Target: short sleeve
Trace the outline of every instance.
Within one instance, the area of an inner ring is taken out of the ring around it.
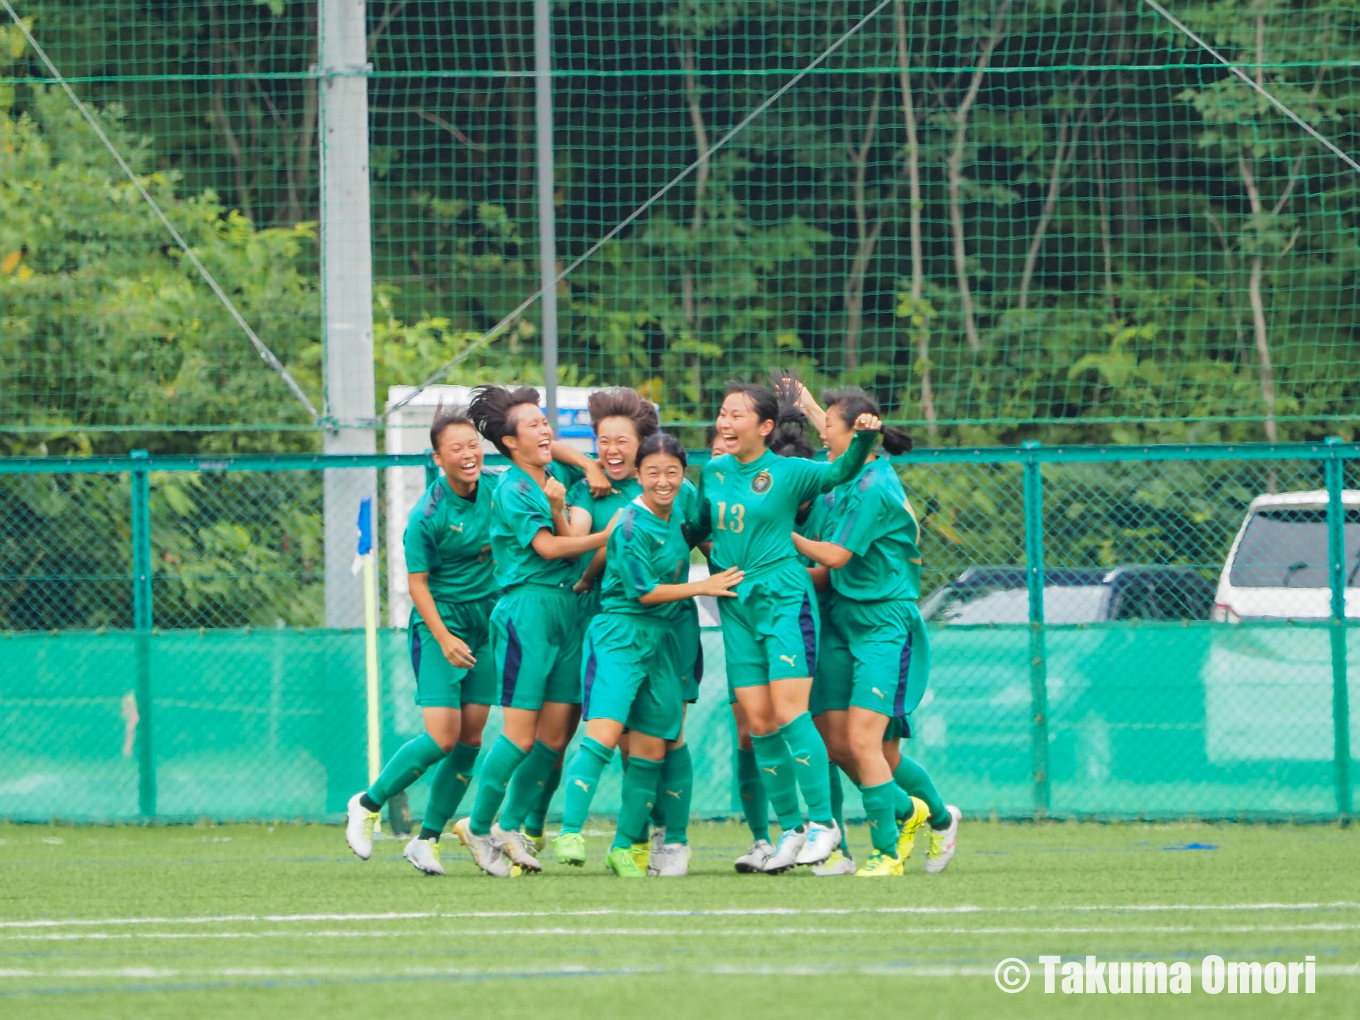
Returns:
[[[546,499],[534,499],[532,493],[525,491],[523,487],[533,482],[516,482],[502,487],[497,491],[497,512],[508,525],[511,533],[521,546],[529,547],[539,531],[552,528],[552,522],[547,514]]]
[[[566,497],[566,503],[568,507],[579,507],[590,513],[593,519],[595,511],[595,500],[587,483],[583,479],[570,487]]]
[[[429,573],[438,566],[438,555],[425,525],[424,504],[417,504],[416,509],[409,520],[403,539],[404,554],[408,573]]]
[[[647,536],[636,522],[636,513],[629,513],[615,528],[608,541],[607,560],[613,566],[625,597],[632,600],[639,599],[655,589],[660,582],[654,567],[645,556],[648,548]]]
[[[875,486],[864,492],[851,494],[847,499],[843,510],[839,515],[829,541],[858,556],[866,553],[880,532],[880,521],[883,502],[881,490]]]
[[[704,496],[708,470],[706,465],[701,473],[699,485],[693,499],[694,512],[688,518],[683,527],[687,542],[693,547],[708,539],[711,534],[711,514],[708,499]]]
[[[563,484],[570,492],[576,484],[584,481],[585,475],[583,470],[575,466],[554,461],[549,465],[547,472]]]

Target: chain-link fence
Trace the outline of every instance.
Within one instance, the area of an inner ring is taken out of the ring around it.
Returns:
[[[924,529],[925,579],[922,610],[931,625],[932,675],[909,745],[949,797],[971,814],[1119,817],[1328,817],[1350,813],[1355,782],[1350,738],[1360,724],[1360,693],[1349,679],[1350,652],[1360,653],[1360,446],[1339,443],[1265,447],[1154,447],[921,451],[900,458],[899,470]],[[324,628],[327,591],[322,544],[323,471],[379,471],[384,492],[397,490],[399,473],[427,471],[424,457],[139,458],[0,462],[0,795],[0,817],[39,819],[326,817],[338,811],[366,776],[364,638],[362,632]],[[707,678],[686,730],[696,757],[696,813],[713,817],[733,812],[732,739],[719,631],[704,632]],[[399,607],[385,608],[380,640],[385,748],[420,729]],[[379,546],[393,524],[389,503],[379,500]],[[615,804],[606,782],[599,809]]]

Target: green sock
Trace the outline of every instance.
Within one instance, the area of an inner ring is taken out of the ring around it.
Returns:
[[[895,815],[899,821],[908,819],[914,812],[914,808],[911,795],[894,781]]]
[[[932,828],[941,829],[947,828],[951,823],[951,817],[928,772],[918,763],[903,754],[893,776],[895,783],[910,794],[919,798],[925,802],[930,812],[929,822]]]
[[[762,735],[752,735],[753,749],[759,769],[760,779],[782,828],[786,831],[802,827],[804,823],[794,772],[794,763],[787,743],[780,732]]]
[[[542,794],[526,818],[524,824],[526,834],[536,837],[541,836],[544,830],[551,801],[563,778],[563,760],[560,754],[545,783]]]
[[[519,765],[525,760],[528,754],[502,733],[493,746],[486,759],[478,776],[479,789],[474,801],[469,826],[475,835],[487,835],[505,797],[507,786]]]
[[[761,777],[754,750],[742,749],[737,748],[737,766],[738,790],[744,817],[755,841],[769,841],[769,802]]]
[[[460,743],[439,763],[433,777],[430,795],[422,825],[422,835],[429,832],[442,833],[449,820],[455,815],[475,772],[475,763],[481,748]]]
[[[423,733],[402,746],[385,765],[378,778],[366,792],[371,801],[381,806],[393,795],[407,788],[431,766],[448,754],[427,734]]]
[[[586,819],[603,771],[613,758],[613,751],[588,736],[584,736],[572,760],[566,777],[567,783],[561,832],[580,833]]]
[[[816,823],[829,826],[833,820],[829,784],[829,760],[825,745],[809,714],[805,712],[779,729],[787,744],[794,764],[797,784],[807,805],[809,818]]]
[[[665,804],[659,799],[648,818],[648,825],[653,828],[663,828],[666,824],[666,819]],[[667,754],[667,761],[669,758],[669,754]]]
[[[649,838],[650,815],[647,820],[644,820],[638,832],[630,834],[632,837],[630,845],[647,842]],[[630,759],[629,755],[621,755],[621,768],[622,774],[626,778],[628,772]],[[660,804],[654,806],[652,814],[658,814]]]
[[[851,856],[844,821],[844,793],[839,767],[833,763],[829,765],[828,777],[830,792],[830,799],[833,818],[840,830],[842,835],[840,850],[847,857]]]
[[[665,756],[658,799],[664,809],[665,839],[668,844],[688,844],[687,831],[692,799],[694,775],[692,758],[687,744],[668,750]]]
[[[528,815],[544,792],[549,777],[561,754],[540,741],[536,741],[532,749],[513,775],[508,788],[500,824],[507,831],[520,831]]]
[[[622,798],[616,834],[611,848],[627,848],[633,841],[633,834],[640,831],[656,801],[663,763],[633,756],[623,782]]]
[[[895,784],[891,780],[883,784],[861,788],[862,795],[874,850],[895,857],[898,834],[894,812],[895,801],[892,789]]]

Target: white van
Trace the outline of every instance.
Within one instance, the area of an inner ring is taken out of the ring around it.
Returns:
[[[1258,495],[1251,503],[1244,522],[1233,543],[1218,584],[1212,620],[1237,623],[1243,620],[1323,619],[1330,616],[1329,555],[1326,516],[1329,495],[1323,490]],[[1343,491],[1347,617],[1360,617],[1360,490]]]
[[[1205,751],[1210,763],[1227,766],[1250,762],[1324,762],[1334,754],[1332,628],[1317,624],[1330,616],[1329,560],[1326,515],[1329,499],[1325,490],[1260,495],[1254,499],[1233,543],[1219,581],[1212,618],[1225,623],[1260,622],[1265,626],[1215,629],[1204,636],[1209,640],[1202,674],[1205,698]],[[1348,490],[1343,493],[1347,617],[1360,617],[1360,491]],[[1350,731],[1360,734],[1360,672],[1352,666],[1350,678]],[[1312,626],[1289,626],[1285,621],[1312,621]],[[1287,798],[1278,806],[1288,811]]]

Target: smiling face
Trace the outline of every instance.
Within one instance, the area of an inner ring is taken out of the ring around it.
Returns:
[[[440,434],[438,446],[433,455],[434,461],[451,483],[458,482],[468,485],[476,484],[482,471],[484,457],[481,439],[474,426],[458,423],[446,426]]]
[[[638,467],[638,477],[645,501],[654,511],[669,510],[681,488],[685,475],[684,466],[677,457],[663,452],[657,452],[647,456]]]
[[[823,440],[828,450],[829,459],[833,460],[845,453],[849,447],[854,435],[854,429],[845,423],[840,404],[827,408],[825,424],[822,433]]]
[[[772,432],[775,422],[771,419],[761,420],[756,411],[751,397],[745,393],[738,392],[727,395],[717,416],[718,439],[728,444],[726,452],[734,454],[739,461],[748,462],[763,453],[766,447],[766,437]]]
[[[637,473],[636,454],[640,444],[635,424],[631,419],[621,416],[611,416],[603,419],[596,428],[597,445],[598,449],[597,459],[611,480],[622,481]]]
[[[716,458],[732,451],[728,440],[720,431],[714,435],[711,446],[711,457]]]
[[[503,442],[514,462],[522,466],[545,468],[552,462],[552,450],[553,434],[547,417],[537,405],[525,403],[512,408],[509,415],[509,422],[514,428],[515,432],[504,437]]]

